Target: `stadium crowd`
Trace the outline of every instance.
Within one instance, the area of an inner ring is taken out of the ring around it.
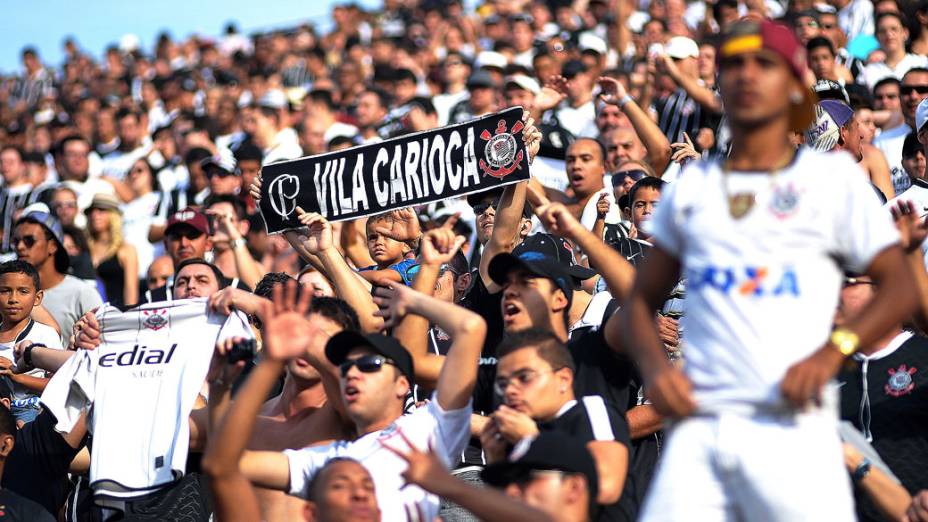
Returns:
[[[22,50],[22,72],[0,78],[0,520],[445,520],[887,520],[928,521],[928,176],[928,1],[888,0],[486,0],[386,0],[376,11],[345,3],[334,8],[325,33],[308,24],[246,36],[230,23],[220,37],[160,35],[149,50],[127,35],[96,60],[67,38],[63,64],[47,64],[33,47]],[[301,228],[268,235],[261,211],[262,167],[469,121],[516,105],[524,108],[522,139],[531,164],[531,179],[493,190],[343,222],[299,208]]]

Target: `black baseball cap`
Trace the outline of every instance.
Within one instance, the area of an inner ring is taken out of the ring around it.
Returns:
[[[487,466],[481,473],[481,477],[487,484],[500,489],[525,478],[533,471],[558,471],[574,474],[581,474],[586,478],[591,506],[595,505],[598,494],[598,477],[593,457],[583,441],[559,432],[544,432],[533,438],[526,438],[517,443],[507,459]]]
[[[576,264],[574,258],[572,247],[567,240],[547,233],[536,233],[527,237],[517,246],[513,249],[512,254],[518,256],[525,252],[540,252],[548,258],[552,258],[564,266],[573,280],[574,288],[579,288],[581,282],[596,275],[595,270]]]
[[[356,348],[367,348],[392,360],[401,373],[406,376],[412,386],[414,382],[414,363],[409,353],[395,338],[380,334],[372,334],[364,335],[360,333],[351,331],[342,331],[331,338],[326,345],[325,352],[327,359],[333,364],[337,366],[345,362],[349,353]]]
[[[569,303],[572,299],[574,284],[568,269],[556,259],[536,251],[527,250],[515,255],[515,253],[500,253],[492,259],[488,267],[489,276],[497,284],[501,286],[506,284],[508,275],[513,269],[521,268],[534,275],[552,280],[556,286],[563,291]]]
[[[493,201],[498,201],[502,196],[504,188],[503,187],[499,187],[488,190],[467,195],[466,200],[469,206],[474,207],[483,202],[489,199]],[[523,208],[523,218],[528,219],[532,218],[533,212],[530,202],[526,201]]]
[[[571,60],[562,65],[561,75],[565,78],[570,79],[577,75],[577,74],[587,72],[587,67],[582,61],[576,60]]]

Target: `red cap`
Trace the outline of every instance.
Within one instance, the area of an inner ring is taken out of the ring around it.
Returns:
[[[191,207],[186,208],[176,212],[168,219],[165,234],[170,234],[172,228],[183,225],[191,227],[204,234],[209,234],[209,221],[205,214],[196,209]]]
[[[805,130],[814,121],[815,115],[814,106],[816,98],[813,92],[804,84],[807,72],[806,49],[800,43],[791,29],[782,23],[765,19],[761,21],[751,20],[742,20],[732,25],[721,41],[717,54],[718,63],[726,58],[740,54],[765,50],[775,53],[784,60],[795,77],[803,87],[804,96],[802,102],[794,104],[794,109],[791,113],[791,127],[798,131]]]

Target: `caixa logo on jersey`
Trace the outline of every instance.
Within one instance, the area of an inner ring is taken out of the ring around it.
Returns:
[[[790,267],[775,270],[767,267],[725,267],[707,266],[687,269],[687,291],[700,291],[706,288],[711,288],[727,294],[735,294],[744,296],[765,297],[778,297],[785,296],[798,297],[800,293],[799,279],[794,269]]]
[[[160,377],[162,373],[162,368],[170,362],[178,345],[176,343],[165,349],[158,349],[136,344],[132,349],[117,353],[109,353],[100,357],[99,366],[104,368],[123,367],[131,368],[134,377],[140,378]]]

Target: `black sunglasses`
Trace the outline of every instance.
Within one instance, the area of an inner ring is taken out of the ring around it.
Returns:
[[[491,207],[495,209],[499,205],[499,200],[494,200],[490,201],[486,200],[476,204],[472,207],[475,214],[480,215],[482,214]]]
[[[35,244],[37,240],[36,236],[28,235],[23,236],[15,237],[11,239],[12,246],[17,246],[21,241],[25,246],[27,248],[32,248]]]
[[[908,95],[913,93],[924,94],[928,94],[928,85],[900,85],[900,93],[903,95]]]
[[[617,173],[612,176],[612,183],[614,187],[619,185],[623,183],[626,178],[630,178],[637,182],[641,179],[648,176],[648,173],[642,170],[632,170],[628,171]]]
[[[340,373],[344,379],[352,367],[356,366],[362,373],[374,373],[380,371],[385,364],[396,365],[393,361],[381,355],[368,355],[353,359],[347,360],[339,365]]]
[[[170,232],[172,233],[167,234],[169,239],[177,240],[183,237],[189,240],[193,240],[200,237],[204,234],[198,230],[190,228],[192,229],[178,230]]]

